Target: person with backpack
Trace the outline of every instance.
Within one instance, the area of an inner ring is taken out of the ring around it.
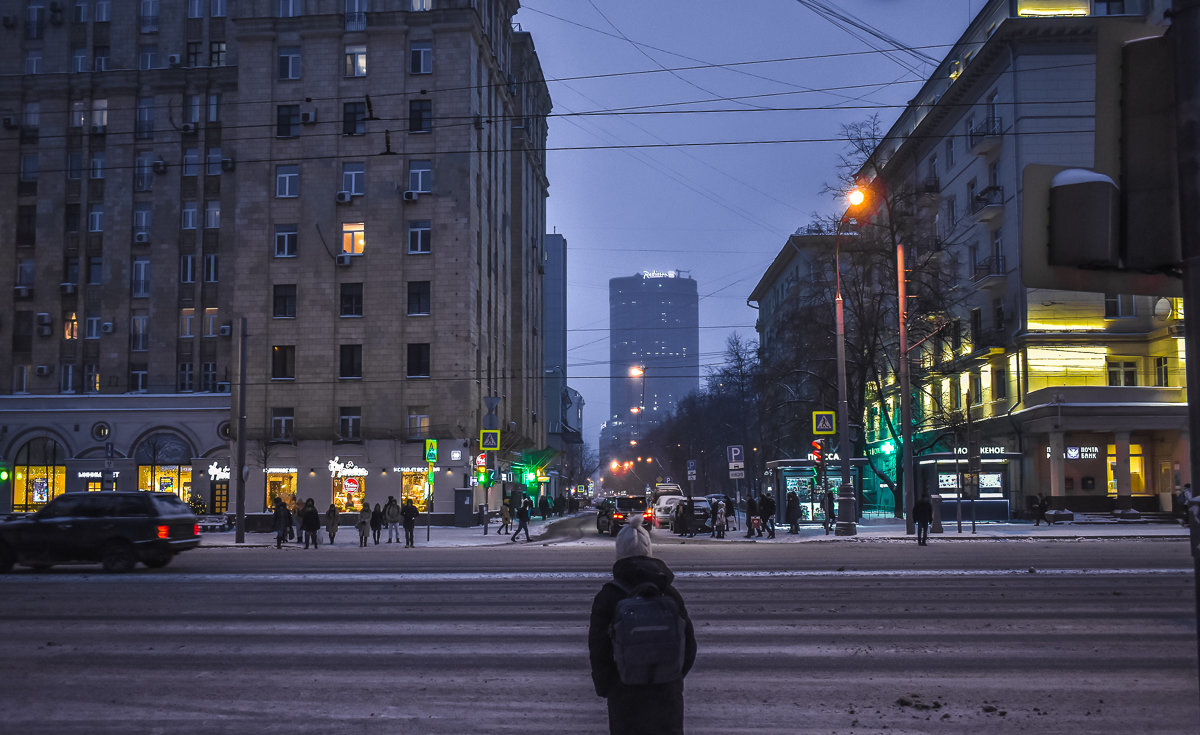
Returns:
[[[693,626],[681,595],[672,584],[674,575],[665,563],[653,557],[649,532],[642,526],[640,517],[636,517],[618,533],[615,545],[617,560],[613,567],[613,579],[605,584],[594,598],[589,624],[589,654],[595,693],[606,698],[610,735],[682,735],[684,715],[683,680],[694,664],[697,649]]]
[[[517,542],[522,529],[525,533],[525,540],[530,542],[529,526],[532,510],[532,502],[528,497],[524,497],[516,512],[517,514],[518,527],[512,536],[512,542]]]

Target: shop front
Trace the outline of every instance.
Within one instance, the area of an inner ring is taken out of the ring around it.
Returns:
[[[393,471],[401,475],[401,491],[400,502],[403,506],[409,499],[420,512],[425,512],[429,509],[432,485],[431,479],[441,469],[435,466],[414,466],[412,467],[394,467]]]
[[[67,452],[61,444],[49,437],[41,437],[30,440],[20,447],[14,455],[12,471],[12,512],[32,512],[38,510],[55,497],[67,491]]]
[[[265,493],[263,510],[268,511],[274,508],[276,500],[281,500],[287,505],[291,506],[297,493],[297,482],[298,468],[282,466],[269,466],[264,468],[265,480]]]
[[[205,500],[206,512],[214,514],[223,514],[228,512],[230,468],[227,460],[214,460],[205,468],[208,479],[208,492]]]
[[[137,488],[142,491],[174,493],[186,502],[190,499],[192,487],[192,472],[191,461],[195,455],[187,441],[176,434],[164,431],[153,434],[140,441],[133,453],[133,457],[137,464]]]
[[[837,454],[833,453],[827,460],[824,468],[820,473],[814,457],[802,460],[790,459],[770,461],[767,465],[768,489],[774,492],[779,520],[786,521],[786,508],[789,494],[795,491],[799,504],[799,522],[804,523],[821,523],[824,519],[822,502],[825,489],[832,491],[836,499],[842,485],[841,464]],[[852,486],[861,488],[860,475],[867,460],[860,458],[852,458],[850,470]],[[859,508],[863,508],[863,500],[859,491],[856,501]]]
[[[328,465],[332,483],[332,504],[341,512],[354,512],[360,510],[365,503],[366,483],[369,472],[366,468],[357,466],[353,460],[342,460],[338,457],[334,457]]]
[[[1177,469],[1179,461],[1175,454],[1180,443],[1165,432],[1135,432],[1125,432],[1121,442],[1116,441],[1113,433],[1064,432],[1061,454],[1063,501],[1066,508],[1079,512],[1108,512],[1115,509],[1119,496],[1128,495],[1132,509],[1142,512],[1170,510],[1170,498],[1179,482]],[[1040,445],[1038,468],[1043,487],[1051,485],[1053,450],[1048,441]],[[1128,490],[1121,493],[1122,484],[1127,484]]]
[[[916,458],[917,492],[940,496],[941,516],[943,520],[959,517],[961,503],[961,518],[985,521],[1006,521],[1011,519],[1015,501],[1014,481],[1009,464],[1017,461],[1023,456],[1019,453],[1008,452],[1004,446],[980,446],[977,473],[972,468],[973,464],[966,448],[956,448],[952,451],[923,454]]]

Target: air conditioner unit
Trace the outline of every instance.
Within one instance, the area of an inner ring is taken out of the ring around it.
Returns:
[[[177,67],[181,65],[181,54],[169,54],[167,58],[168,64],[171,67]]]
[[[109,334],[114,332],[114,322],[102,322],[101,329],[102,333]]]
[[[302,111],[300,114],[300,122],[305,125],[315,124],[317,121],[317,113],[314,107],[314,109]]]
[[[232,335],[232,326],[229,324],[224,324],[219,327],[219,335],[223,337],[227,337]]]
[[[153,170],[157,173],[161,174],[167,172],[167,166],[166,161],[160,158],[154,161],[152,165]]]
[[[4,129],[16,129],[18,126],[17,120],[15,116],[4,116],[2,122]]]
[[[69,282],[60,283],[60,290],[63,295],[71,295],[76,293],[77,288],[77,284]]]
[[[51,317],[49,313],[36,313],[36,323],[39,325],[47,325],[51,324]]]
[[[337,265],[342,266],[347,266],[351,265],[352,260],[352,256],[348,253],[342,253],[336,255],[336,261]]]
[[[230,393],[230,382],[218,382],[216,385],[216,392],[221,393]]]
[[[31,287],[22,285],[18,285],[14,287],[14,296],[18,298],[25,298],[29,296],[31,292]]]
[[[410,190],[402,192],[402,197],[404,201],[414,202],[419,199],[419,192]]]
[[[230,158],[221,158],[221,166],[223,170],[228,171],[232,171],[235,167],[235,163],[234,159]]]
[[[138,232],[134,234],[134,242],[140,244],[145,244],[149,243],[150,239],[149,233],[145,232]]]
[[[352,200],[352,194],[348,191],[338,191],[336,195],[335,199],[338,204],[350,204]]]
[[[106,131],[106,125],[102,124],[91,124],[90,130],[92,134],[104,134]]]
[[[191,135],[196,133],[197,127],[196,123],[190,122],[186,122],[181,125],[181,132],[184,134]]]
[[[37,365],[36,368],[36,375],[43,377],[51,375],[52,370],[50,365]]]

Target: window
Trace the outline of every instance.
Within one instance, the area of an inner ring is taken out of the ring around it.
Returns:
[[[202,63],[201,50],[201,42],[195,41],[191,41],[186,43],[185,66],[193,68],[200,67]],[[197,122],[197,120],[190,120],[193,122]]]
[[[133,259],[131,266],[131,296],[135,298],[148,298],[150,294],[150,261],[148,257],[142,256]]]
[[[25,38],[31,40],[37,40],[43,38],[44,34],[45,18],[45,8],[40,4],[32,4],[27,7],[25,34]]]
[[[190,254],[180,255],[179,279],[181,284],[189,284],[195,282],[195,256]]]
[[[206,174],[210,176],[216,176],[221,174],[222,149],[218,147],[207,149],[206,166]]]
[[[195,390],[194,381],[194,365],[189,362],[179,362],[177,366],[177,382],[176,387],[178,392],[191,392]]]
[[[158,46],[154,44],[140,45],[139,52],[139,68],[142,70],[151,70],[159,67],[159,53]]]
[[[83,367],[83,383],[82,388],[84,392],[92,393],[99,392],[100,388],[101,376],[99,365],[92,363],[86,363]]]
[[[430,132],[432,129],[432,100],[418,99],[420,100],[410,100],[409,123],[409,133]]]
[[[1130,360],[1111,360],[1107,362],[1108,380],[1108,386],[1137,386],[1137,365],[1136,361]]]
[[[212,124],[220,121],[220,111],[221,95],[218,93],[210,93],[207,98],[207,121]]]
[[[214,67],[219,66],[225,66],[227,58],[227,44],[223,41],[214,41],[209,43],[209,65]]]
[[[200,122],[202,113],[204,108],[203,96],[199,94],[189,94],[184,97],[183,114],[183,121],[197,124]]]
[[[95,203],[89,205],[88,216],[88,231],[94,233],[103,232],[104,226],[104,208],[103,204]]]
[[[300,109],[299,105],[279,105],[277,108],[277,122],[276,137],[285,138],[297,136],[299,134],[300,116]]]
[[[992,391],[992,396],[994,400],[999,400],[1007,398],[1007,393],[1008,381],[1006,368],[1001,365],[993,369],[991,385]]]
[[[71,103],[69,122],[70,127],[76,128],[83,127],[87,122],[87,103],[83,100],[73,100]]]
[[[191,338],[195,336],[195,308],[183,308],[180,312],[180,327],[179,336],[182,338]]]
[[[85,0],[78,0],[74,3],[73,10],[73,14],[72,18],[74,23],[87,23],[89,14],[88,11],[88,2]]]
[[[221,204],[218,200],[206,200],[205,219],[205,229],[216,229],[220,227]]]
[[[28,380],[32,365],[13,365],[13,384],[12,393],[28,393]]]
[[[204,10],[205,0],[187,0],[187,18],[200,18],[204,17]]]
[[[348,102],[343,104],[343,133],[346,135],[365,135],[366,106],[365,102]]]
[[[209,283],[216,283],[219,279],[219,255],[215,253],[204,254],[204,282]]]
[[[344,379],[351,378],[362,378],[362,345],[340,345],[339,377]]]
[[[278,0],[278,17],[285,18],[297,17],[303,14],[303,0]]]
[[[218,336],[220,326],[218,321],[219,317],[219,312],[217,308],[206,308],[204,316],[204,337],[213,337]]]
[[[344,73],[346,77],[365,77],[367,72],[367,58],[365,45],[349,45],[345,47],[345,69]]]
[[[88,259],[88,268],[87,283],[90,285],[100,285],[103,281],[103,260],[102,256],[90,256]]]
[[[210,0],[210,16],[214,18],[226,16],[226,0]]]
[[[152,205],[148,203],[139,203],[134,205],[133,216],[133,229],[134,233],[144,235],[148,240],[152,229]]]
[[[300,47],[280,47],[278,50],[277,60],[278,78],[281,80],[297,80],[301,78],[301,51]]]
[[[275,257],[296,257],[298,250],[298,232],[297,225],[293,224],[275,225]]]
[[[291,345],[276,345],[272,347],[272,379],[277,380],[291,380],[295,378],[295,346]]]
[[[947,137],[944,144],[944,155],[947,172],[955,165],[955,150],[953,137]]]
[[[82,176],[83,155],[81,151],[68,151],[66,161],[66,172],[68,180],[80,180]]]
[[[146,315],[135,315],[131,317],[130,328],[130,351],[147,351],[149,342],[148,335],[148,325],[149,317]]]
[[[182,176],[197,176],[199,172],[199,150],[194,148],[185,149],[183,157]]]
[[[346,317],[350,316],[357,317],[363,316],[363,283],[343,283],[340,287],[340,316]]]
[[[92,104],[91,124],[95,128],[97,127],[101,129],[105,128],[107,124],[107,113],[108,111],[106,99],[93,99]]]
[[[32,245],[36,244],[37,227],[36,205],[22,205],[18,207],[17,239],[21,244],[28,245]]]
[[[98,46],[94,46],[93,55],[93,70],[97,72],[102,72],[107,70],[109,66],[109,60],[110,50],[108,46]]]
[[[273,288],[273,316],[276,318],[295,318],[296,314],[297,288],[296,284],[276,284]]]
[[[181,229],[186,230],[193,230],[197,228],[197,219],[198,213],[197,202],[193,200],[181,202]]]
[[[411,406],[408,408],[407,425],[409,438],[418,440],[430,437],[430,418],[427,406]]]
[[[59,393],[75,393],[75,365],[68,363],[62,363],[60,366],[60,371],[59,375],[60,379]]]
[[[216,362],[205,362],[201,364],[201,379],[200,390],[208,392],[215,391],[217,386],[216,375]]]
[[[137,103],[135,125],[135,137],[144,139],[149,138],[153,138],[155,123],[154,106],[154,98],[145,97],[137,99]]]
[[[424,40],[426,41],[411,41],[409,46],[410,52],[410,73],[415,74],[428,74],[432,73],[433,52],[433,45],[432,41]]]
[[[411,0],[411,11],[428,11],[432,9],[432,0]]]
[[[366,29],[366,20],[367,0],[345,0],[345,31],[361,31]]]
[[[355,196],[361,196],[365,194],[365,165],[359,162],[343,163],[342,182],[342,190],[346,191]]]
[[[429,281],[410,281],[408,284],[408,310],[407,312],[409,316],[422,316],[430,314],[431,284]]]
[[[134,187],[135,191],[144,192],[152,190],[154,175],[154,161],[153,154],[144,152],[138,155],[135,161],[134,178]]]
[[[278,198],[293,198],[299,196],[300,186],[300,174],[298,165],[278,165],[276,168],[276,179],[275,196]]]
[[[357,441],[361,440],[361,407],[340,407],[339,412],[339,430],[338,428],[339,438],[343,441]]]
[[[1106,294],[1104,298],[1105,318],[1113,319],[1116,318],[1126,318],[1135,316],[1134,301],[1133,295],[1127,294]]]
[[[407,377],[430,377],[430,344],[426,343],[414,343],[407,345],[407,369],[406,373]]]
[[[342,253],[357,255],[361,255],[364,251],[365,247],[365,223],[343,223],[342,228]]]
[[[105,177],[105,151],[93,151],[90,161],[89,172],[89,178],[98,180]]]
[[[1155,385],[1159,387],[1167,387],[1170,385],[1169,378],[1169,358],[1164,356],[1154,357]]]
[[[426,193],[432,192],[433,178],[432,161],[428,160],[412,160],[409,164],[409,190],[417,192]]]
[[[24,63],[24,74],[37,74],[41,72],[43,57],[41,50],[31,50],[26,52]]]
[[[38,153],[25,153],[20,155],[19,166],[19,180],[25,182],[34,182],[38,181],[39,165]]]
[[[294,430],[294,411],[290,408],[272,408],[271,435],[272,440],[277,441],[291,441]]]
[[[72,50],[72,64],[71,68],[73,72],[80,73],[88,71],[88,53],[86,48],[76,48]]]
[[[422,254],[431,252],[431,221],[427,220],[409,221],[408,232],[408,252],[411,254]]]
[[[144,365],[131,365],[128,390],[131,392],[146,392],[149,386],[148,381],[148,371]]]
[[[950,408],[953,410],[961,410],[963,405],[961,390],[960,376],[954,376],[949,380],[950,390]]]
[[[974,370],[969,374],[968,385],[968,396],[970,405],[979,405],[983,402],[982,391],[981,374],[979,370]]]
[[[63,313],[63,339],[72,341],[79,339],[79,325],[77,312],[72,311],[68,311]]]

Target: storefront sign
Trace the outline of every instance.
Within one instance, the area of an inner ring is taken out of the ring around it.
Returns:
[[[430,471],[436,472],[441,470],[439,466],[399,466],[391,468],[393,472],[402,473],[417,473],[424,474]]]
[[[671,278],[675,278],[677,274],[676,271],[665,271],[647,270],[642,273],[644,279]]]
[[[1064,459],[1071,460],[1094,460],[1100,458],[1100,447],[1096,446],[1069,446],[1064,449],[1063,455]],[[1051,458],[1051,448],[1047,445],[1045,454],[1046,458]]]
[[[103,473],[100,471],[79,471],[77,474],[77,478],[84,479],[94,479],[98,480],[103,479]],[[119,477],[120,473],[119,471],[112,471],[111,474],[113,478]]]
[[[979,446],[979,453],[981,456],[992,455],[1001,455],[1007,452],[1006,448],[1002,446]],[[956,454],[966,456],[969,452],[968,448],[964,447],[955,447],[953,451]]]
[[[231,472],[229,466],[220,467],[214,460],[208,468],[207,471],[211,481],[229,481]]]
[[[462,450],[451,450],[451,461],[461,461],[462,457]]]
[[[298,472],[298,469],[294,467],[267,467],[262,470],[266,474],[294,474]]]
[[[364,477],[370,473],[367,469],[356,466],[353,461],[341,462],[339,457],[335,457],[329,461],[328,468],[333,478]]]

